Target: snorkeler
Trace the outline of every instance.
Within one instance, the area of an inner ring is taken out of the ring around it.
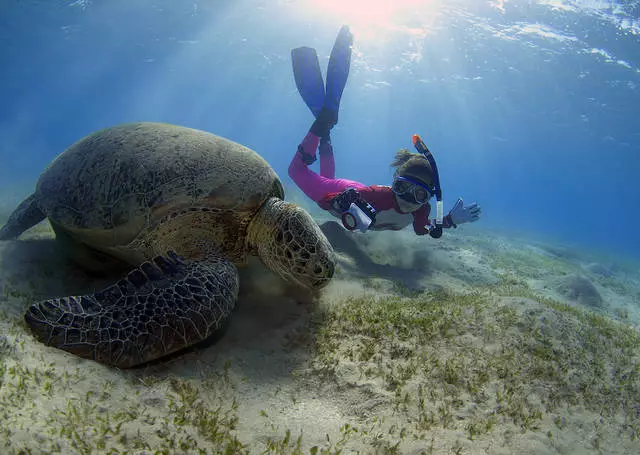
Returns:
[[[353,36],[346,25],[340,30],[333,46],[328,65],[325,88],[316,51],[308,47],[299,47],[291,51],[295,82],[301,96],[315,117],[313,124],[299,146],[289,167],[289,175],[302,191],[322,208],[342,220],[344,227],[349,230],[400,230],[412,223],[416,235],[430,234],[433,238],[440,238],[443,229],[478,220],[481,211],[476,203],[466,206],[460,197],[447,215],[443,216],[441,191],[438,170],[432,154],[418,135],[414,135],[412,140],[417,153],[404,149],[397,152],[391,166],[395,168],[392,186],[365,185],[356,181],[335,178],[335,166],[330,131],[337,124],[340,100],[349,74]],[[316,161],[316,149],[320,153],[320,175],[308,168]],[[432,222],[429,218],[431,208],[429,202],[432,197],[436,197],[436,217]]]

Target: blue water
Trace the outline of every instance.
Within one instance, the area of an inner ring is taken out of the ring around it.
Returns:
[[[419,133],[437,157],[447,210],[458,196],[481,203],[484,215],[478,225],[488,229],[510,229],[596,249],[640,257],[638,176],[640,169],[640,1],[498,1],[464,0],[411,2],[387,21],[365,22],[369,7],[348,11],[343,2],[306,0],[150,1],[14,1],[0,3],[0,192],[17,185],[32,186],[43,168],[72,142],[97,129],[130,121],[163,121],[202,129],[237,141],[261,152],[288,185],[287,165],[313,119],[297,93],[291,71],[290,48],[305,45],[317,47],[324,68],[337,30],[344,23],[351,24],[356,42],[350,77],[342,102],[340,121],[333,133],[338,175],[371,184],[390,184],[390,161],[398,148],[411,146],[411,134]]]

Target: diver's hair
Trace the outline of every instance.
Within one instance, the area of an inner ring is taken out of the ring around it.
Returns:
[[[392,163],[391,166],[395,168],[395,174],[416,179],[431,187],[434,181],[433,172],[430,164],[426,157],[423,154],[411,152],[406,149],[400,149],[396,154]]]
[[[411,152],[407,149],[400,149],[396,154],[393,161],[390,166],[397,168],[404,164],[408,161],[414,156],[419,156],[418,154]]]

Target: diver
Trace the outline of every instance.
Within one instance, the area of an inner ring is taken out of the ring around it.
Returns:
[[[335,177],[335,166],[330,131],[337,124],[340,100],[349,74],[353,37],[347,26],[343,26],[338,34],[331,52],[326,75],[326,92],[316,50],[308,47],[295,48],[291,52],[294,76],[299,93],[314,116],[315,120],[297,150],[288,170],[289,175],[302,191],[322,208],[342,220],[343,227],[351,231],[384,230],[400,230],[412,223],[414,231],[418,236],[428,234],[435,239],[441,237],[443,228],[455,228],[460,224],[477,221],[482,210],[476,203],[465,205],[460,197],[447,215],[443,216],[443,205],[438,170],[432,154],[418,135],[413,136],[412,141],[417,153],[404,149],[397,152],[391,166],[395,168],[392,186],[365,185],[359,182]],[[429,202],[432,197],[436,197],[436,216],[433,221],[429,219],[431,209]],[[317,160],[316,149],[319,153],[320,163],[320,175],[308,168]]]

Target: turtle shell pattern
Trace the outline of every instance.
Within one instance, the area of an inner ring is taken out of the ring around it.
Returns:
[[[171,250],[186,257],[197,258],[205,252],[207,245],[216,244],[225,256],[236,263],[245,261],[245,238],[247,226],[263,202],[270,197],[284,198],[284,191],[276,173],[264,159],[251,149],[229,140],[203,131],[173,125],[149,122],[125,124],[105,129],[89,135],[73,144],[53,161],[40,177],[35,194],[40,208],[50,220],[56,230],[62,229],[83,243],[134,264]]]

